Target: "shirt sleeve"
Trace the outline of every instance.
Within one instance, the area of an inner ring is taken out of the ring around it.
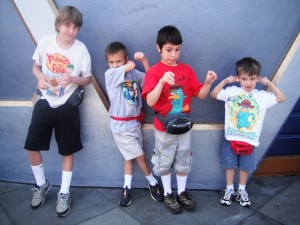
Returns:
[[[117,87],[121,85],[124,81],[125,75],[125,66],[123,66],[116,68],[112,68],[108,69],[105,73],[105,82],[107,87],[110,86]]]
[[[159,80],[156,75],[154,68],[151,68],[146,72],[145,77],[144,83],[142,91],[142,98],[146,99],[148,92],[151,92],[156,86]]]

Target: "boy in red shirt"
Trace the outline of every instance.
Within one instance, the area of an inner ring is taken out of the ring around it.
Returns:
[[[146,99],[148,105],[154,109],[154,111],[165,117],[169,115],[173,115],[179,113],[184,113],[188,114],[191,110],[191,106],[192,97],[197,97],[203,100],[208,94],[212,83],[216,80],[217,76],[213,71],[208,71],[204,84],[199,82],[196,75],[191,67],[178,61],[180,55],[182,40],[179,30],[174,26],[165,26],[159,30],[157,37],[157,49],[161,56],[161,61],[154,65],[147,71],[143,88],[142,97]],[[183,134],[176,135],[167,133],[162,122],[155,116],[154,123],[155,147],[152,162],[154,165],[153,170],[154,174],[161,177],[164,189],[164,200],[165,204],[170,211],[175,214],[181,212],[181,205],[188,209],[193,209],[196,204],[191,195],[186,190],[187,175],[191,170],[192,155],[191,146],[191,130]],[[171,185],[171,172],[173,168],[176,173],[178,192],[177,198],[172,192]]]

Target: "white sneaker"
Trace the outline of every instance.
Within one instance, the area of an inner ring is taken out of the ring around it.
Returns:
[[[236,198],[235,200],[239,202],[241,206],[246,207],[250,207],[251,205],[251,201],[249,199],[247,191],[245,190],[241,191],[243,190],[239,190],[238,189]]]
[[[232,200],[236,195],[236,191],[235,193],[234,189],[226,189],[224,195],[220,200],[220,203],[225,206],[227,206],[231,205],[232,201]]]

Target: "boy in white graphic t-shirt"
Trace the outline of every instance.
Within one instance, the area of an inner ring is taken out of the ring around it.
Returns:
[[[245,188],[249,172],[254,171],[256,166],[255,163],[255,154],[253,149],[259,145],[259,139],[261,132],[266,110],[274,105],[285,101],[285,97],[281,91],[266,77],[261,78],[260,73],[261,67],[258,61],[250,57],[246,57],[236,62],[236,76],[230,76],[221,81],[211,92],[211,97],[225,102],[225,125],[224,129],[225,135],[225,140],[222,148],[221,159],[221,164],[225,171],[226,181],[227,187],[224,196],[220,199],[220,203],[227,206],[232,204],[232,199],[238,201],[243,207],[249,207],[251,203]],[[239,186],[236,194],[233,184],[235,169],[239,167]],[[255,89],[257,81],[272,89],[273,92],[268,92],[264,90],[259,90]],[[233,86],[222,89],[227,84],[231,84],[239,81],[241,87]]]

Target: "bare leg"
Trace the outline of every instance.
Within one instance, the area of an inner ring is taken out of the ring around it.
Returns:
[[[233,184],[234,176],[234,174],[235,170],[233,169],[226,169],[225,172],[226,179],[226,183],[228,186]]]
[[[74,158],[73,154],[71,155],[63,156],[63,162],[62,169],[65,171],[72,171],[73,169]]]
[[[30,163],[32,166],[36,166],[42,164],[43,160],[42,161],[42,156],[40,151],[32,151],[28,150],[28,155]]]
[[[143,153],[142,155],[136,158],[138,165],[144,174],[145,176],[149,176],[151,173],[151,172],[147,164],[145,159],[145,155]]]
[[[133,160],[125,160],[124,165],[124,174],[127,175],[132,175],[133,167]]]
[[[240,175],[239,173],[240,178],[239,183],[242,185],[246,185],[248,177],[248,172],[244,170],[240,170]]]

